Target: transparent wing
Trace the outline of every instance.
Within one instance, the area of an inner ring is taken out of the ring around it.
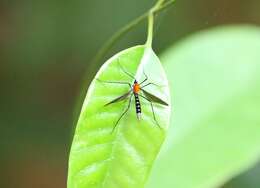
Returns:
[[[167,103],[161,99],[152,94],[148,92],[143,89],[141,89],[146,97],[152,101],[153,102],[161,104],[167,106],[169,106],[168,103]]]
[[[126,93],[116,98],[110,102],[104,105],[107,106],[114,103],[121,101],[125,99],[130,95],[131,91],[131,90]]]

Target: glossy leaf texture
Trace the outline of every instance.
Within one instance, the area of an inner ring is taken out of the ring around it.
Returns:
[[[167,139],[163,148],[154,166],[147,188],[169,187],[184,188],[207,188],[218,187],[231,178],[253,166],[260,158],[260,48],[260,27],[243,25],[245,26],[237,26],[221,27],[197,33],[180,42],[169,49],[162,55],[162,59],[171,82],[170,85],[172,89],[171,93],[174,101],[174,114]]]
[[[114,99],[128,92],[130,88],[127,84],[106,83],[105,81],[126,82],[133,84],[134,79],[127,75],[127,72],[133,75],[139,83],[145,79],[146,74],[149,80],[146,83],[152,82],[158,85],[147,85],[146,90],[167,102],[170,103],[168,84],[164,71],[160,63],[158,58],[151,49],[144,46],[137,46],[123,51],[117,54],[107,61],[100,69],[89,87],[78,122],[71,149],[69,163],[68,188],[143,188],[146,181],[153,163],[160,149],[161,144],[163,143],[169,122],[170,106],[158,104],[154,104],[154,109],[156,118],[161,128],[159,128],[154,120],[150,103],[141,97],[140,99],[142,110],[142,119],[138,120],[136,115],[133,97],[129,110],[122,118],[113,132],[112,131],[117,121],[128,105],[129,98],[106,106],[105,105]]]

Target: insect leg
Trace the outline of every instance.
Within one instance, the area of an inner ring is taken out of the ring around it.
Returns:
[[[158,87],[162,87],[161,86],[154,83],[148,83],[141,87],[142,88],[143,88],[150,85],[154,85]]]
[[[130,107],[132,99],[133,93],[132,93],[130,97],[128,105],[124,112],[123,112],[115,124],[111,133],[113,133],[119,122],[125,114],[126,114]]]
[[[140,84],[140,85],[147,81],[148,80],[148,76],[146,75],[144,71],[143,72],[144,76],[145,74],[145,78]]]
[[[153,118],[156,123],[156,124],[161,130],[162,128],[159,124],[156,118],[154,111],[153,102],[149,99],[146,97],[139,94],[139,96],[140,96],[145,99],[150,103],[153,115]]]
[[[118,60],[118,64],[121,70],[130,77],[134,79],[136,78],[132,75],[132,74],[125,70],[121,64],[119,62],[119,58]]]
[[[120,84],[129,85],[130,89],[131,88],[131,84],[129,82],[117,81],[105,81],[98,79],[96,80],[104,83],[116,84]]]

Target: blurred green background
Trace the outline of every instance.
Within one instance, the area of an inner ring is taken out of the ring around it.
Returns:
[[[89,83],[102,63],[91,65],[91,60],[97,51],[108,38],[121,27],[147,10],[156,1],[148,0],[133,0],[85,1],[81,0],[69,1],[47,0],[43,1],[21,0],[0,0],[0,124],[1,130],[0,144],[1,148],[0,155],[0,188],[55,188],[66,187],[67,165],[68,155],[74,128],[80,106]],[[172,7],[157,18],[154,44],[155,51],[159,53],[175,42],[196,31],[218,25],[240,23],[260,24],[260,0],[254,0],[243,1],[239,0],[200,0],[196,1],[180,0]],[[146,26],[144,22],[128,34],[111,50],[107,57],[120,50],[134,45],[144,43],[146,36]],[[254,168],[235,178],[223,187],[234,188],[260,187],[260,181],[258,177],[260,172],[260,164]]]

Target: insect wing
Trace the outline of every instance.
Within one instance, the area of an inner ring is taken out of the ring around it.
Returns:
[[[104,105],[107,106],[111,104],[121,101],[125,99],[130,95],[131,91],[131,90],[126,93],[118,97],[110,102]]]
[[[148,92],[143,89],[142,90],[143,92],[146,97],[152,101],[163,105],[168,106],[168,103],[167,103],[161,99],[152,94]]]

